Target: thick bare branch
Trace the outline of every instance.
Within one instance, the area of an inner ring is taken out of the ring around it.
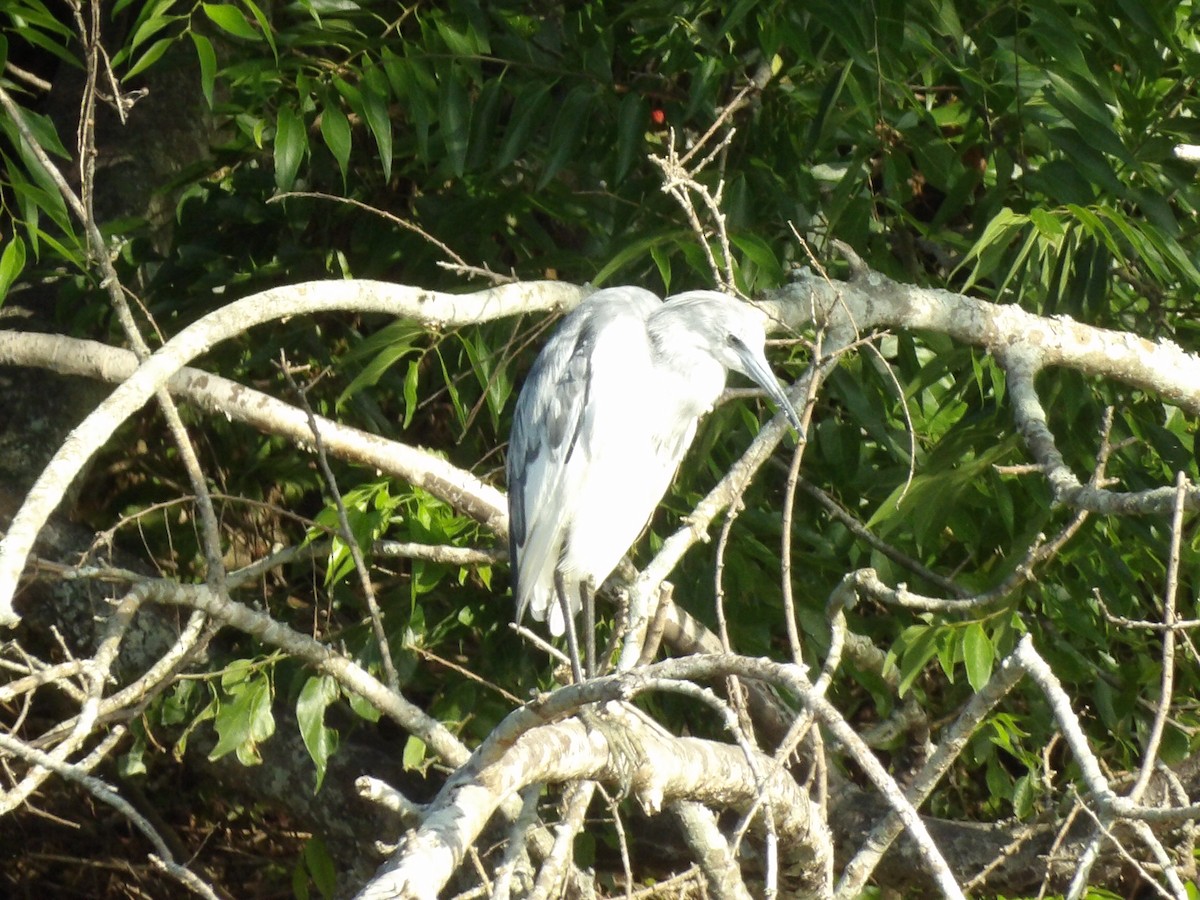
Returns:
[[[539,282],[505,285],[467,295],[452,295],[378,282],[349,280],[314,282],[261,292],[217,310],[189,326],[152,355],[72,432],[33,486],[0,546],[0,625],[12,625],[19,619],[11,605],[17,582],[38,532],[86,462],[125,420],[135,412],[185,364],[214,345],[258,324],[294,315],[350,310],[390,314],[413,319],[433,329],[538,310],[560,309],[575,304],[585,295],[584,289],[558,282]]]
[[[507,515],[503,493],[464,470],[459,469],[437,454],[394,441],[316,415],[327,450],[335,456],[373,468],[421,488],[477,520],[501,537],[507,534]],[[168,389],[206,411],[248,424],[266,433],[286,436],[302,448],[311,446],[311,431],[305,414],[296,407],[240,383],[187,366],[169,378]],[[95,342],[54,335],[0,331],[0,365],[40,366],[62,374],[80,375],[119,384],[138,368],[134,353]]]
[[[1109,378],[1156,393],[1168,402],[1200,416],[1200,358],[1167,341],[1152,342],[1132,334],[1090,326],[1066,316],[1045,317],[1030,313],[1013,304],[998,305],[948,291],[900,284],[872,271],[848,282],[829,282],[811,274],[771,294],[761,306],[787,327],[799,331],[811,324],[813,308],[832,334],[886,327],[933,330],[968,345],[979,346],[997,354],[1019,350],[1032,355],[1038,368],[1067,367],[1089,376]],[[1169,489],[1164,509],[1171,508],[1174,489]]]
[[[746,809],[758,799],[753,772],[742,750],[734,746],[693,738],[677,738],[647,724],[643,717],[623,715],[614,727],[620,729],[621,742],[614,745],[608,728],[590,728],[578,719],[542,726],[521,735],[499,758],[480,766],[479,762],[489,754],[479,754],[448,781],[426,815],[421,827],[408,837],[396,857],[359,896],[363,898],[388,897],[433,897],[454,872],[499,801],[530,783],[593,779],[616,784],[630,782],[633,794],[652,812],[660,810],[663,801],[692,800],[721,808]],[[764,785],[782,845],[792,848],[791,862],[815,865],[812,838],[819,826],[810,800],[786,774],[777,770]],[[771,764],[765,755],[756,762],[766,770]]]

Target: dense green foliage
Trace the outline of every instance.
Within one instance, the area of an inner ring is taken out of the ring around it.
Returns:
[[[184,70],[212,127],[207,153],[150,188],[169,200],[170,226],[137,207],[100,223],[123,279],[166,333],[237,295],[307,279],[352,276],[460,290],[443,250],[414,230],[331,198],[276,193],[319,192],[368,204],[420,227],[470,264],[524,277],[641,285],[662,292],[712,284],[697,238],[646,156],[698,138],[752,76],[765,83],[731,119],[737,136],[702,179],[724,178],[723,202],[740,286],[750,294],[776,287],[809,259],[796,234],[825,262],[838,238],[892,277],[1198,347],[1197,167],[1172,158],[1175,144],[1200,142],[1198,15],[1193,3],[921,0],[546,4],[453,2],[406,6],[386,2],[202,3],[122,1],[107,11],[108,50],[126,91],[150,86],[166,66]],[[819,397],[802,474],[898,550],[973,593],[998,585],[1036,544],[1071,521],[1037,473],[996,469],[1029,461],[1011,423],[1002,370],[984,354],[937,334],[900,333],[843,360]],[[851,626],[883,648],[900,677],[898,693],[875,674],[844,668],[833,693],[849,719],[884,717],[913,694],[935,722],[951,715],[1023,633],[1030,633],[1075,696],[1087,698],[1086,723],[1108,766],[1136,767],[1159,679],[1159,634],[1113,624],[1104,614],[1154,620],[1164,586],[1166,519],[1091,517],[1032,581],[984,616],[967,621],[858,607]],[[277,354],[326,372],[308,396],[317,410],[390,437],[440,449],[457,463],[497,483],[514,393],[538,343],[541,323],[507,321],[430,335],[406,323],[334,318],[282,324],[213,353],[205,364],[286,397]],[[512,703],[430,659],[444,656],[520,697],[549,672],[509,631],[505,569],[380,561],[378,583],[406,691],[473,740],[485,735]],[[0,114],[0,293],[10,305],[53,291],[50,313],[61,330],[118,341],[83,234],[6,116]],[[1061,451],[1085,481],[1096,462],[1105,407],[1114,407],[1108,477],[1129,490],[1198,478],[1193,423],[1156,396],[1058,371],[1038,381]],[[251,558],[275,541],[298,542],[307,527],[246,502],[265,501],[305,518],[314,534],[332,524],[317,471],[287,443],[195,415],[205,465],[221,491],[230,540]],[[318,723],[337,690],[241,641],[218,682],[184,688],[157,714],[164,723],[214,715],[222,751],[253,759],[276,693],[298,701],[310,751],[323,762],[335,738]],[[952,818],[1029,817],[1043,800],[1042,753],[1055,728],[1033,691],[993,718],[930,811]],[[786,654],[778,577],[782,471],[767,468],[734,527],[723,570],[734,645],[744,652]],[[189,576],[201,572],[194,536],[174,505],[182,492],[173,459],[145,455],[121,475],[130,442],[159,428],[147,418],[99,463],[85,516],[100,528],[133,515],[147,543]],[[792,535],[801,623],[815,662],[826,645],[825,598],[848,570],[872,565],[887,583],[945,593],[875,550],[801,494]],[[338,471],[359,538],[489,545],[480,527],[424,493],[346,467]],[[344,549],[335,548],[327,569],[264,582],[259,597],[276,616],[344,644],[370,662],[375,650]],[[712,415],[636,559],[643,560],[745,446],[760,419],[735,405]],[[75,26],[42,0],[10,0],[0,11],[0,56],[28,69],[78,66]],[[1193,659],[1180,669],[1163,757],[1174,762],[1196,750],[1200,680]],[[74,137],[34,86],[5,77],[43,148],[66,170]],[[713,557],[709,545],[693,551],[675,576],[678,598],[703,620],[712,621]],[[1193,617],[1198,555],[1189,532],[1182,568],[1183,617]],[[808,356],[797,343],[774,354],[781,372],[802,373]]]

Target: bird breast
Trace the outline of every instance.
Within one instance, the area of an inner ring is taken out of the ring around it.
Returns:
[[[684,369],[674,365],[666,368],[652,358],[643,342],[632,342],[619,349],[613,344],[596,350],[587,404],[591,418],[575,451],[582,456],[567,467],[575,481],[566,494],[576,499],[558,568],[570,579],[604,580],[644,528],[667,489],[696,431],[698,419],[712,406],[724,386],[725,370],[709,356]]]

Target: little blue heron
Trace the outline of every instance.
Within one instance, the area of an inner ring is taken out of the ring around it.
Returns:
[[[594,674],[594,614],[592,596],[640,534],[670,483],[701,419],[722,393],[729,369],[740,372],[762,386],[800,431],[799,418],[765,359],[763,313],[716,291],[691,291],[660,301],[652,292],[632,286],[599,290],[564,318],[533,364],[516,404],[507,459],[510,555],[518,623],[527,608],[557,636],[566,630],[575,681],[582,680],[573,617],[584,608],[588,677]]]

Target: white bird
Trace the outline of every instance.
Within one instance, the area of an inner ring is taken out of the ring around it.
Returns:
[[[729,369],[746,375],[768,392],[799,432],[800,420],[764,357],[764,315],[751,306],[714,291],[690,291],[661,301],[652,293],[634,286],[600,289],[564,318],[533,364],[516,404],[507,459],[510,553],[518,623],[527,608],[557,636],[566,630],[575,679],[581,679],[573,619],[584,608],[589,678],[594,665],[594,616],[591,597],[641,533],[670,483],[696,431],[697,423],[722,394]]]

